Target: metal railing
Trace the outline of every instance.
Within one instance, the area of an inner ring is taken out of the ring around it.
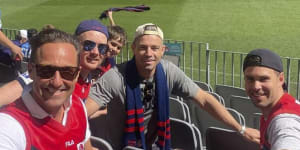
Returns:
[[[218,84],[229,85],[244,88],[244,83],[242,66],[244,58],[247,53],[235,52],[231,51],[217,50],[210,49],[208,43],[188,41],[184,41],[167,39],[163,42],[168,43],[181,43],[182,52],[180,56],[178,56],[180,61],[178,66],[193,80],[205,82],[209,84],[213,87]],[[288,92],[290,93],[298,99],[300,98],[300,58],[282,57],[283,65],[284,65],[285,81],[288,88]],[[132,58],[131,42],[127,42],[125,46],[121,52],[117,57],[117,63],[121,63],[128,60]],[[17,33],[18,29],[9,29],[3,28],[2,30],[10,39],[14,39]]]
[[[182,43],[182,54],[178,57],[180,57],[179,67],[193,80],[205,82],[209,84],[213,87],[218,84],[229,85],[236,87],[244,88],[243,65],[243,61],[247,53],[229,51],[209,49],[209,43],[187,41],[165,40],[165,43]],[[286,84],[288,88],[288,92],[298,99],[300,98],[300,58],[282,57],[281,56],[284,67],[285,79]],[[128,60],[132,57],[132,53],[130,49],[131,42],[128,42],[121,53],[117,58],[117,61],[120,63]]]
[[[14,40],[16,35],[17,35],[18,31],[18,29],[13,29],[3,28],[1,29],[2,31],[9,39]]]

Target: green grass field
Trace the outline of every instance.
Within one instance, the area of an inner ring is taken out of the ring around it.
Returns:
[[[96,19],[102,11],[108,8],[113,7],[131,6],[144,4],[151,7],[150,11],[140,13],[128,12],[118,12],[114,13],[114,18],[118,24],[124,27],[128,33],[129,40],[131,40],[135,29],[138,25],[148,22],[152,22],[160,25],[165,33],[165,38],[188,41],[209,42],[212,49],[218,49],[232,51],[248,52],[253,49],[262,47],[272,49],[282,56],[295,57],[299,58],[300,38],[297,37],[300,32],[300,1],[292,0],[247,0],[243,1],[237,0],[138,0],[111,0],[107,1],[95,0],[0,0],[0,7],[2,14],[3,28],[13,28],[17,29],[34,27],[39,29],[45,24],[52,24],[59,28],[72,33],[79,22],[84,19]],[[108,20],[104,20],[104,24],[108,24]]]
[[[136,27],[141,24],[149,22],[157,24],[163,29],[166,39],[210,43],[210,49],[240,52],[246,53],[255,48],[268,48],[285,57],[300,58],[300,39],[298,35],[300,32],[300,1],[292,0],[225,0],[227,1],[219,0],[111,0],[107,1],[95,0],[0,0],[0,8],[2,16],[3,27],[12,29],[33,28],[41,29],[44,24],[52,24],[58,28],[73,34],[76,27],[81,20],[88,19],[97,19],[102,11],[112,7],[134,6],[143,4],[151,7],[150,11],[143,12],[139,13],[135,12],[117,12],[113,14],[116,23],[124,27],[128,34],[128,40],[131,41]],[[195,53],[191,54],[189,50],[185,52],[185,61],[181,60],[181,67],[192,79],[204,81],[206,80],[205,72],[206,67],[205,60],[205,51],[200,58],[197,48],[194,44]],[[220,53],[217,72],[221,72],[226,69],[225,73],[218,73],[218,80],[214,80],[215,72],[210,75],[212,85],[215,82],[238,86],[242,83],[238,80],[239,76],[238,59],[234,60],[235,68],[233,75],[237,77],[233,83],[230,59],[224,68],[222,55]],[[292,93],[296,93],[298,78],[298,62],[291,62],[292,66],[291,73],[291,84]],[[194,72],[188,67],[194,62]],[[124,50],[124,59],[130,58]],[[214,62],[211,62],[212,71],[214,71]],[[101,20],[105,24],[109,24],[108,20]],[[185,45],[187,49],[191,49],[189,45]],[[187,68],[183,68],[184,62]],[[216,57],[212,54],[212,58]]]

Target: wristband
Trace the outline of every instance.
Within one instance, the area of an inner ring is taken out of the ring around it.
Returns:
[[[244,135],[246,129],[247,128],[243,125],[240,131],[238,132],[242,135]]]
[[[23,78],[19,76],[18,75],[17,79],[16,79],[23,89],[25,89],[23,88],[27,85],[26,84]]]

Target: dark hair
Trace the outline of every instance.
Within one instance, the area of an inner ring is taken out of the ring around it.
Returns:
[[[75,48],[77,53],[78,67],[80,62],[79,57],[80,59],[79,54],[80,47],[78,39],[74,36],[63,31],[56,29],[48,29],[40,32],[30,40],[30,43],[32,51],[31,54],[29,62],[33,63],[35,62],[37,58],[37,54],[38,48],[45,44],[50,43],[56,43],[60,42],[64,43],[68,43],[72,44]]]
[[[33,37],[37,35],[38,33],[37,29],[33,28],[31,28],[27,30],[27,36],[29,40]]]
[[[108,40],[112,39],[117,40],[119,38],[120,38],[119,40],[124,46],[127,39],[126,33],[124,29],[122,27],[118,26],[108,26],[109,39]]]

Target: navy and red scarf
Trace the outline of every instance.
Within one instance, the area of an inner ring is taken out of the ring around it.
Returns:
[[[109,8],[108,10],[104,10],[100,15],[99,17],[100,21],[102,19],[107,18],[107,15],[106,15],[108,11],[115,11],[113,12],[122,11],[139,12],[143,12],[151,9],[150,8],[150,7],[144,5],[140,5],[138,6],[133,6],[121,7],[117,7]]]
[[[126,70],[126,77],[125,75],[126,81],[126,106],[127,118],[125,127],[124,132],[125,132],[124,137],[124,142],[125,146],[133,146],[142,148],[146,150],[146,143],[144,131],[145,130],[144,125],[144,113],[142,101],[141,97],[140,80],[136,67],[135,59],[134,57],[127,63]],[[170,150],[170,131],[169,108],[169,99],[167,81],[164,71],[160,62],[156,67],[156,71],[154,76],[155,84],[155,97],[154,99],[157,103],[157,130],[158,139],[157,144],[161,150]]]

